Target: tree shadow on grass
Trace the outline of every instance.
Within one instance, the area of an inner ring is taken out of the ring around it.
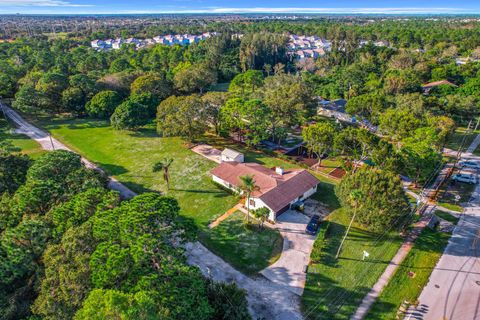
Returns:
[[[125,167],[113,164],[105,163],[97,163],[97,165],[110,175],[116,176],[129,172]]]
[[[145,128],[141,128],[135,131],[131,131],[127,134],[132,137],[145,138],[156,138],[161,136],[156,132],[155,128],[152,128],[149,127]]]
[[[164,194],[160,191],[156,190],[145,187],[144,185],[133,182],[122,182],[126,187],[135,192],[139,194],[142,193],[151,192],[155,193]]]
[[[224,191],[220,190],[216,190],[188,189],[182,189],[172,188],[170,189],[171,191],[180,192],[194,193],[203,194],[215,194],[215,197],[227,197],[231,196],[230,194]]]
[[[65,121],[58,123],[59,125],[66,124],[68,129],[73,129],[71,130],[80,129],[86,129],[99,128],[108,127],[109,125],[110,124],[106,121],[100,120],[91,120],[88,119],[84,120],[72,122],[70,121]],[[50,130],[50,125],[49,128]]]
[[[370,288],[363,286],[359,286],[350,288],[346,288],[338,284],[338,282],[324,274],[319,273],[315,273],[314,268],[310,268],[307,277],[307,282],[302,299],[302,309],[305,319],[325,320],[340,319],[349,319],[361,302],[364,296],[369,292]]]

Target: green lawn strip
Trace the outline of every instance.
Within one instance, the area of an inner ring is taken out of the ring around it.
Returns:
[[[407,302],[415,305],[421,292],[428,281],[431,273],[447,245],[450,234],[440,232],[425,228],[415,242],[414,246],[397,270],[393,277],[384,289],[365,319],[396,319],[397,313],[402,303]]]
[[[438,217],[450,222],[456,225],[458,222],[459,220],[460,219],[456,217],[447,212],[439,210],[436,210],[435,213]]]
[[[319,170],[325,173],[329,173],[330,172],[334,169],[341,166],[342,165],[341,161],[335,158],[328,158],[321,161],[321,168],[320,166]]]
[[[13,132],[13,128],[6,120],[2,119],[0,121],[0,141],[6,140],[12,143],[13,145],[21,150],[20,152],[28,155],[34,159],[45,153],[46,151],[42,149],[40,145],[36,141],[31,139],[27,136],[22,134],[17,134]]]
[[[350,220],[350,215],[343,209],[338,209],[328,216],[327,221],[323,223],[325,230],[321,230],[314,246],[312,254],[313,260],[308,269],[307,279],[304,294],[302,298],[302,308],[304,315],[307,319],[348,319],[354,312],[365,295],[381,275],[391,259],[396,253],[402,241],[397,232],[390,232],[380,241],[376,244],[379,235],[365,230],[354,223],[345,243],[339,259],[335,260],[336,252]],[[362,262],[363,250],[369,253],[370,257]]]
[[[440,201],[441,202],[437,202],[437,206],[438,205],[445,208],[450,210],[459,212],[459,213],[463,211],[463,208],[459,205],[449,203]]]
[[[249,225],[245,224],[245,215],[238,210],[214,228],[209,230],[203,230],[200,234],[201,242],[206,244],[210,250],[220,256],[238,270],[248,275],[252,275],[260,271],[275,262],[279,258],[282,251],[283,243],[283,239],[278,231],[267,227],[260,229],[258,223],[254,222]]]

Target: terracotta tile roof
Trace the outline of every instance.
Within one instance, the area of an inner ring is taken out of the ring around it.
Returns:
[[[279,175],[273,170],[256,163],[223,162],[211,171],[213,175],[237,187],[241,186],[240,176],[251,175],[254,179],[259,190],[254,192],[254,196],[259,198],[263,201],[275,212],[281,209],[313,187],[317,185],[320,181],[306,170],[302,169],[290,169],[285,171],[283,175]]]
[[[456,85],[447,80],[440,80],[442,81],[437,81],[429,83],[422,85],[422,88],[425,89],[426,89],[442,85],[448,85],[457,87]]]

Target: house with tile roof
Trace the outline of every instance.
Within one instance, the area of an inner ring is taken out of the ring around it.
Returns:
[[[457,85],[447,80],[439,80],[441,81],[437,81],[428,83],[422,85],[422,89],[426,95],[427,94],[431,92],[430,91],[436,87],[443,85],[451,86],[453,87],[457,87]]]
[[[253,177],[258,188],[252,195],[249,203],[250,209],[254,210],[264,207],[270,209],[269,220],[274,222],[280,214],[290,209],[293,204],[300,200],[304,200],[314,194],[317,190],[318,185],[320,181],[305,169],[292,169],[284,170],[278,167],[271,169],[256,163],[242,163],[241,162],[223,162],[211,171],[213,181],[236,192],[241,193],[241,181],[240,177],[248,175]]]

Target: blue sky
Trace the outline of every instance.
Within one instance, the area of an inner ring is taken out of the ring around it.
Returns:
[[[469,13],[480,13],[480,0],[349,0],[254,0],[225,0],[221,1],[213,0],[173,0],[165,1],[143,0],[0,0],[0,13],[23,13],[28,14],[39,13],[43,14],[78,13],[120,14],[125,13],[170,13],[174,12],[185,13],[248,13],[265,12],[288,13],[390,13],[394,14],[415,13],[425,14],[448,13],[454,14]]]

